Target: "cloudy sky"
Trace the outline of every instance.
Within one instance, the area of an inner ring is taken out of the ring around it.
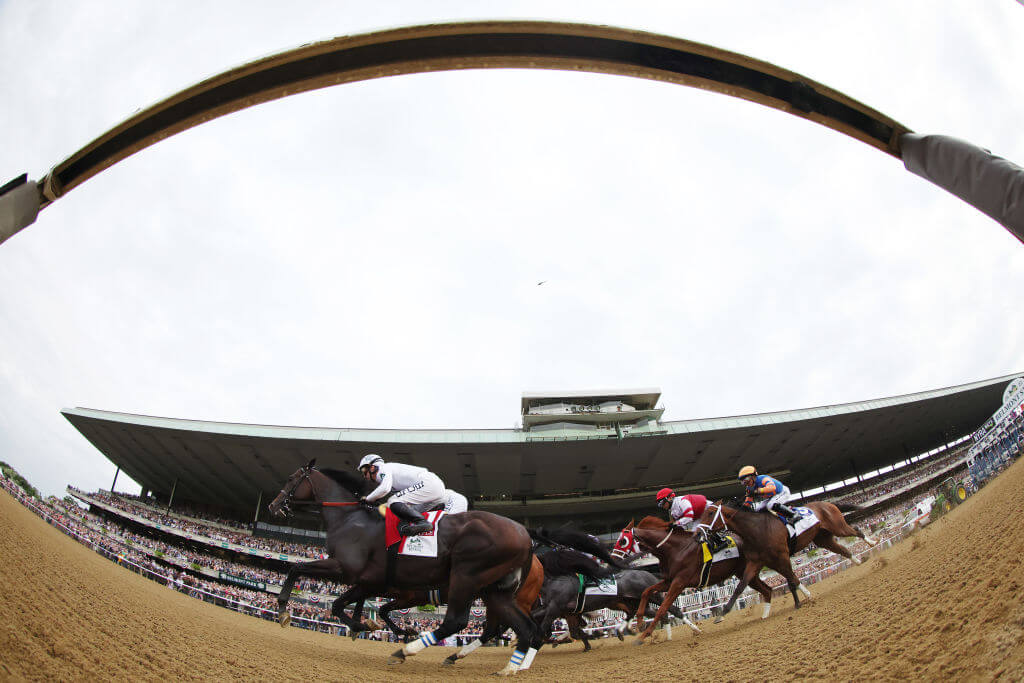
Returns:
[[[867,145],[808,122],[740,100],[667,84],[593,74],[507,70],[404,76],[316,91],[240,112],[169,139],[100,174],[42,213],[37,223],[0,246],[0,455],[47,494],[72,483],[89,490],[109,486],[115,468],[64,420],[59,409],[77,406],[172,417],[303,426],[415,428],[512,428],[522,391],[661,387],[668,420],[753,413],[850,402],[959,384],[1023,370],[1024,247],[1000,226]],[[629,27],[707,43],[794,70],[876,108],[917,132],[956,135],[1024,164],[1023,5],[1009,0],[828,3],[595,2],[165,3],[0,1],[0,183],[27,171],[34,179],[133,112],[217,72],[313,40],[419,23],[488,18],[550,19]]]

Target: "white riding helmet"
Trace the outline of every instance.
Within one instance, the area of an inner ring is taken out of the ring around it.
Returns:
[[[358,467],[359,471],[364,471],[364,468],[368,468],[373,465],[384,462],[382,458],[379,455],[370,453],[364,456],[361,460]]]

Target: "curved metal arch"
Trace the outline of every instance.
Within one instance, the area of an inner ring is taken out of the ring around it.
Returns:
[[[1024,171],[1011,164],[999,169],[999,184],[993,189],[992,176],[962,178],[961,167],[971,171],[990,160],[982,155],[953,161],[935,151],[929,140],[945,151],[947,138],[912,136],[910,129],[862,103],[801,75],[746,56],[678,38],[606,26],[532,21],[486,21],[409,27],[318,42],[252,62],[200,82],[129,118],[57,165],[36,184],[21,176],[0,189],[0,243],[35,220],[40,210],[96,174],[164,138],[232,112],[298,93],[340,84],[402,74],[477,68],[531,68],[585,71],[657,80],[704,89],[752,101],[819,123],[903,159],[907,168],[952,192],[999,221],[1024,241]],[[972,146],[955,154],[979,151]]]
[[[246,64],[198,83],[131,117],[58,164],[44,180],[45,198],[51,201],[122,159],[169,136],[218,117],[265,102],[303,92],[340,84],[402,74],[477,68],[529,68],[586,71],[646,78],[696,87],[750,100],[811,120],[844,133],[898,157],[898,136],[910,130],[867,106],[800,75],[748,57],[682,39],[610,27],[544,22],[501,22],[497,21],[419,26],[337,38],[307,45]]]

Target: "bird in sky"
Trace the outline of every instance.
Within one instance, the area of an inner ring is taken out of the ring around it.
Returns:
[[[544,281],[539,281],[537,284],[537,286],[541,286],[541,285],[545,284],[546,280],[542,280]]]

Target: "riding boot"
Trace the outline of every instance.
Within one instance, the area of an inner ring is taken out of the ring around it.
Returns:
[[[708,536],[709,548],[712,553],[713,554],[725,548],[728,544],[728,542],[724,535],[721,531],[716,530],[709,532]]]
[[[799,518],[798,514],[791,508],[783,504],[775,504],[775,510],[784,516],[786,522],[794,526]]]
[[[432,530],[432,524],[425,519],[408,504],[403,502],[394,502],[389,505],[390,510],[405,522],[398,525],[399,532],[404,536],[413,536],[428,532]]]

